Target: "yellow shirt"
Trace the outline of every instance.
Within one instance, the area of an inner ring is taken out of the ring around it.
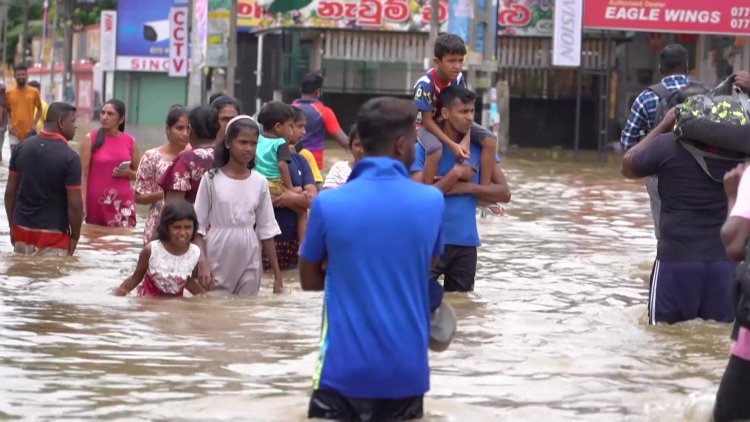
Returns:
[[[311,152],[306,149],[302,149],[299,153],[307,160],[310,166],[314,179],[316,183],[322,183],[324,180],[320,172],[316,162],[315,158]]]
[[[36,127],[37,132],[39,132],[44,129],[43,128],[43,124],[46,119],[48,108],[49,106],[47,102],[43,100],[41,100],[42,108],[42,115]],[[36,114],[37,110],[35,107],[35,112]]]
[[[35,88],[28,86],[22,89],[14,86],[6,91],[6,100],[8,108],[10,111],[10,122],[16,130],[16,137],[21,141],[25,140],[33,129],[36,110],[42,106],[40,94]]]

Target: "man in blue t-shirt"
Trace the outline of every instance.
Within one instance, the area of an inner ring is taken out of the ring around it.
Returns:
[[[433,269],[431,276],[437,278],[444,275],[444,291],[473,291],[477,264],[477,248],[480,244],[476,218],[476,209],[479,201],[490,203],[502,202],[506,203],[510,201],[511,194],[498,159],[492,171],[491,185],[480,185],[479,180],[481,148],[472,141],[470,158],[461,164],[448,146],[443,146],[443,152],[439,165],[440,179],[432,185],[445,193],[445,212],[443,226],[443,235],[445,243],[445,250],[437,267]],[[458,142],[471,130],[475,111],[476,94],[464,87],[452,86],[442,92],[441,127],[446,135]],[[413,180],[424,182],[425,149],[421,144],[417,144],[415,161],[411,168]],[[476,136],[472,130],[471,136]]]
[[[325,297],[320,358],[314,376],[314,388],[308,412],[309,417],[343,420],[402,420],[422,417],[423,396],[429,389],[428,351],[430,324],[430,301],[428,283],[431,264],[441,254],[443,246],[441,234],[444,206],[443,198],[439,190],[411,181],[407,169],[414,161],[416,109],[410,101],[381,96],[366,102],[358,112],[357,123],[360,137],[366,156],[352,171],[348,183],[337,189],[322,192],[312,205],[306,236],[301,250],[300,279],[303,290],[325,290]]]

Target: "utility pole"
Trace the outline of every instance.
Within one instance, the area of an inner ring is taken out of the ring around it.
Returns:
[[[53,26],[51,38],[52,42],[50,54],[50,87],[49,87],[52,97],[55,101],[58,99],[57,94],[55,77],[57,62],[57,46],[58,44],[57,37],[59,33],[59,15],[60,13],[59,0],[54,0],[54,6],[55,12],[53,20]]]
[[[192,16],[190,27],[190,45],[191,65],[188,77],[188,97],[187,104],[190,106],[196,106],[201,104],[203,100],[203,70],[202,66],[205,60],[203,56],[203,47],[201,43],[199,31],[197,24],[198,14],[195,9],[196,0],[191,0],[189,5],[190,9],[190,16]]]
[[[2,19],[2,65],[5,65],[7,62],[7,36],[8,16],[8,12],[9,4],[7,0],[2,0],[0,3],[0,8],[3,10],[0,12],[0,16]]]
[[[238,39],[237,34],[237,16],[238,0],[231,0],[230,21],[228,43],[229,53],[228,57],[227,78],[227,95],[231,96],[235,96],[235,79],[237,63],[237,43]]]
[[[425,61],[424,66],[426,70],[432,67],[433,55],[433,50],[435,42],[438,36],[440,25],[439,17],[440,5],[440,0],[431,0],[430,3],[431,11],[430,18],[430,31],[428,41],[425,50]]]
[[[70,89],[70,85],[72,81],[72,64],[73,60],[72,55],[73,26],[72,18],[72,14],[74,7],[74,0],[63,0],[64,8],[64,35],[63,58],[64,69],[63,80],[63,101],[72,101],[69,95]]]
[[[28,41],[28,34],[29,30],[28,26],[29,10],[29,1],[24,1],[22,6],[23,22],[21,38],[21,55],[20,62],[25,64],[26,60],[26,51],[28,47],[27,43]]]

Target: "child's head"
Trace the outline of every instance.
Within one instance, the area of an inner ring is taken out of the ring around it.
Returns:
[[[190,127],[188,119],[188,111],[183,105],[174,105],[170,108],[166,118],[166,133],[169,144],[181,148],[185,148],[189,141]]]
[[[194,108],[190,111],[188,119],[190,124],[191,133],[190,137],[192,145],[197,146],[211,143],[215,140],[220,127],[218,119],[218,115],[215,109],[209,106],[199,106]]]
[[[364,158],[364,150],[361,142],[356,124],[353,124],[350,129],[349,134],[349,146],[354,159],[354,162],[357,163]]]
[[[297,145],[304,137],[306,133],[307,116],[304,110],[296,106],[292,106],[294,114],[293,127],[293,137],[288,139],[288,143],[291,145]]]
[[[245,115],[240,115],[231,120],[227,125],[226,134],[222,142],[217,145],[215,153],[215,167],[219,168],[224,166],[230,162],[230,160],[243,164],[249,169],[254,168],[255,162],[255,156],[258,142],[259,132],[259,128],[255,121],[249,116]]]
[[[459,36],[452,34],[443,34],[437,37],[434,46],[434,66],[441,74],[452,80],[457,78],[462,71],[463,67],[464,57],[467,53],[464,41]]]
[[[183,199],[178,201],[170,202],[163,207],[159,224],[157,231],[158,235],[158,239],[162,242],[167,242],[181,246],[185,246],[194,240],[198,227],[198,223],[196,214],[192,205]]]
[[[221,138],[225,135],[226,125],[229,121],[241,113],[241,103],[236,98],[229,96],[225,96],[221,95],[210,102],[211,106],[217,110],[220,127],[218,137]]]
[[[276,101],[271,101],[263,106],[257,116],[258,121],[262,126],[265,134],[269,135],[269,137],[284,138],[288,140],[294,136],[294,111],[290,105]]]

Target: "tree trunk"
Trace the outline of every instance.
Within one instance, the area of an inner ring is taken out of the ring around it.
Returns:
[[[26,63],[26,53],[28,46],[28,37],[29,29],[28,25],[29,11],[29,1],[24,1],[22,10],[23,16],[23,24],[21,38],[21,46],[20,63]]]

